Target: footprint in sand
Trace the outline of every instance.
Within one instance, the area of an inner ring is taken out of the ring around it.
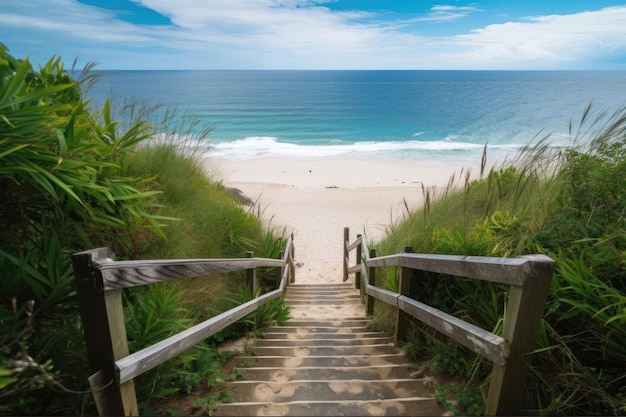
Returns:
[[[283,388],[279,385],[275,384],[273,387],[267,384],[260,384],[255,389],[255,396],[256,400],[263,402],[268,401],[272,401],[275,395],[279,393]]]
[[[283,361],[283,367],[286,368],[294,368],[300,366],[304,360],[300,357],[289,357]]]
[[[363,384],[359,383],[351,382],[330,382],[329,387],[332,391],[336,393],[340,393],[347,392],[353,395],[357,395],[363,392],[364,388]]]
[[[281,371],[274,372],[272,375],[270,380],[274,382],[288,382],[293,373],[289,371],[285,370],[279,370]]]
[[[393,407],[394,412],[389,415],[402,415],[405,409],[404,405],[400,403],[394,404],[394,407],[390,406],[384,405],[380,403],[369,403],[365,406],[366,412],[370,415],[378,416],[382,416],[387,415],[388,410]]]
[[[309,348],[304,347],[300,347],[295,350],[295,356],[299,357],[306,356],[310,356],[311,352]]]
[[[267,405],[262,408],[257,415],[260,416],[281,416],[286,415],[289,411],[289,407],[285,405],[275,404],[270,404],[272,405]]]

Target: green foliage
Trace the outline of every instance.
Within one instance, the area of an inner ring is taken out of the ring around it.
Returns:
[[[457,384],[446,383],[444,384],[434,384],[434,388],[436,392],[438,403],[446,409],[456,415],[479,416],[483,415],[485,411],[485,404],[481,395],[478,391],[469,387]]]
[[[256,311],[241,319],[238,323],[243,325],[248,330],[256,331],[268,326],[276,323],[280,324],[286,322],[290,317],[290,306],[286,305],[283,298],[279,297],[274,299],[259,306]],[[235,305],[240,305],[253,299],[252,294],[248,288],[241,293],[231,298]],[[255,295],[255,298],[261,295],[260,288]]]
[[[575,146],[563,151],[550,147],[545,137],[527,147],[515,159],[517,165],[492,169],[485,177],[470,181],[468,177],[459,186],[453,178],[446,190],[424,190],[427,205],[394,227],[376,249],[379,255],[401,252],[404,246],[412,245],[416,252],[427,253],[513,257],[531,253],[546,253],[557,262],[536,351],[532,355],[532,376],[524,401],[526,412],[557,414],[625,414],[626,334],[626,229],[623,224],[626,211],[626,107],[610,115],[603,113],[595,114],[588,108],[572,141]],[[497,334],[501,333],[502,317],[507,301],[507,287],[499,285],[425,273],[414,280],[412,295],[418,299]],[[417,326],[407,345],[410,354],[432,352],[424,367],[470,377],[475,386],[485,387],[491,367],[466,349],[458,348],[425,326]],[[393,286],[394,271],[381,275]]]
[[[243,256],[245,247],[275,244],[258,219],[248,213],[221,184],[208,179],[197,158],[204,147],[181,139],[187,136],[171,123],[175,115],[156,106],[143,106],[106,100],[100,110],[93,109],[83,94],[96,79],[86,67],[75,80],[57,56],[35,70],[27,60],[15,59],[0,43],[0,277],[0,400],[2,413],[79,415],[95,411],[86,382],[89,372],[70,259],[71,253],[106,245],[121,259],[154,258],[222,257]],[[197,317],[186,309],[184,292],[170,286],[157,286],[153,289],[132,291],[125,299],[131,348],[135,350],[188,325]],[[201,346],[163,365],[138,381],[140,400],[181,390],[189,390],[215,369],[221,357],[207,346]],[[205,317],[222,312],[220,297],[241,287],[242,279],[218,279],[193,289],[212,296],[204,298]],[[218,282],[225,292],[205,290]],[[193,121],[181,128],[194,130],[198,123]]]
[[[13,376],[19,380],[2,391],[13,392],[16,386],[22,387],[19,392],[39,392],[33,396],[16,400],[17,392],[9,402],[9,411],[21,413],[56,413],[65,406],[59,404],[57,394],[46,389],[53,386],[57,390],[61,381],[81,391],[85,385],[84,375],[79,372],[63,372],[58,362],[64,355],[56,351],[60,340],[65,341],[75,333],[77,306],[74,299],[73,278],[69,255],[77,249],[108,242],[116,237],[130,234],[138,225],[151,233],[160,233],[159,218],[153,214],[155,192],[142,190],[144,179],[127,177],[121,168],[120,160],[154,130],[142,122],[120,129],[104,114],[102,118],[95,117],[87,111],[80,85],[91,81],[89,75],[76,82],[64,68],[60,58],[53,58],[36,71],[27,60],[18,60],[9,55],[5,46],[0,46],[0,240],[0,273],[3,277],[0,292],[0,304],[5,312],[12,310],[14,314],[3,314],[0,362],[13,366],[26,358],[33,358],[28,367],[14,367]],[[77,357],[82,369],[86,369],[85,358],[79,346],[70,346],[78,349]],[[81,408],[74,408],[65,412],[79,413]],[[31,383],[39,377],[45,384]],[[80,407],[84,400],[72,402]],[[54,326],[55,332],[47,330]]]

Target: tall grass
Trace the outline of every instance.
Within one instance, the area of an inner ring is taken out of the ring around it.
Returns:
[[[544,253],[556,260],[556,268],[536,351],[532,356],[533,372],[524,405],[527,413],[560,414],[626,414],[626,313],[625,257],[626,237],[624,219],[626,208],[626,109],[620,108],[615,113],[597,112],[587,107],[576,130],[571,129],[571,146],[562,150],[549,145],[549,136],[538,136],[511,161],[487,170],[482,166],[480,178],[473,180],[467,175],[451,179],[448,187],[423,189],[426,205],[407,216],[406,220],[390,229],[387,237],[376,246],[379,254],[399,253],[404,246],[412,245],[416,252],[509,257],[532,253]],[[496,333],[501,330],[502,314],[507,302],[505,286],[429,274],[415,284],[415,297]],[[426,327],[419,326],[411,338],[413,346],[420,344],[420,352],[431,350],[433,358],[450,357],[459,358],[442,364],[442,369],[473,376],[473,384],[485,388],[490,367],[468,350],[452,346]],[[391,313],[382,306],[377,313],[380,321],[392,320]],[[470,369],[460,371],[458,367],[473,363]],[[397,280],[390,277],[391,286]]]

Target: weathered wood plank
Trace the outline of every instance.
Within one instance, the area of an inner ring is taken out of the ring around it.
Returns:
[[[111,255],[106,247],[93,250],[77,253],[72,256],[72,260],[80,310],[89,360],[92,372],[99,373],[98,379],[101,385],[106,386],[95,397],[101,403],[98,407],[104,410],[110,415],[138,415],[138,410],[132,381],[120,387],[108,382],[113,382],[115,375],[113,361],[122,357],[128,353],[124,321],[119,319],[122,315],[121,289],[107,293],[103,292],[103,281],[101,273],[95,268],[95,264],[103,259],[109,259]]]
[[[368,285],[366,289],[366,294],[374,298],[382,301],[395,307],[398,307],[398,301],[399,294],[370,285]]]
[[[416,254],[399,254],[380,257],[369,261],[369,265],[377,267],[398,266],[451,275],[472,278],[480,280],[515,285],[523,285],[529,272],[529,260],[522,258],[502,258],[467,256]]]
[[[397,345],[405,338],[409,328],[410,322],[410,315],[401,308],[397,309],[394,338],[395,345]],[[411,286],[415,270],[408,267],[402,267],[398,287],[398,293],[403,296],[408,296],[410,293]],[[413,253],[413,247],[407,246],[404,251],[404,253]]]
[[[439,310],[425,304],[401,295],[398,299],[398,307],[402,310],[426,324],[488,359],[497,364],[504,364],[509,354],[510,347],[506,339],[496,335]]]
[[[126,357],[129,353],[122,300],[122,289],[110,291],[104,293],[106,312],[110,329],[111,341],[113,348],[113,360],[117,360]],[[129,380],[119,385],[119,390],[121,397],[125,416],[135,415],[139,415],[137,400],[133,381]]]
[[[109,403],[105,392],[108,384],[112,384],[114,382],[112,380],[107,382],[104,376],[103,370],[101,370],[88,377],[88,382],[93,396],[97,411],[99,416],[108,416],[116,414],[109,409]]]
[[[366,311],[367,315],[372,316],[375,310],[375,298],[371,295],[367,294],[367,290],[371,288],[375,288],[376,282],[375,267],[367,267],[367,262],[368,264],[370,258],[374,258],[376,255],[376,250],[373,248],[369,250],[369,255],[366,250],[365,258],[365,262],[362,264],[364,272],[364,276],[365,288],[367,296],[367,300]]]
[[[355,273],[359,273],[362,271],[361,264],[357,264],[348,268],[348,274]]]
[[[362,238],[361,236],[357,236],[357,239],[352,243],[347,246],[347,251],[351,251],[353,250],[362,244]]]
[[[343,249],[342,254],[343,252],[343,282],[347,281],[349,277],[348,271],[349,261],[349,253],[348,249],[349,243],[349,228],[345,227],[343,231],[343,246],[342,244]]]
[[[258,308],[259,300],[255,299],[194,326],[153,345],[125,357],[115,362],[117,383],[121,384],[134,378],[166,361],[249,314]]]
[[[247,258],[235,258],[231,259],[200,259],[166,260],[126,261],[113,261],[109,259],[97,263],[97,267],[102,273],[104,290],[111,290],[121,288],[128,288],[163,281],[185,278],[225,273],[260,267],[281,267],[285,266],[285,261],[281,259]]]
[[[260,296],[257,298],[259,305],[259,306],[277,298],[279,298],[283,295],[283,291],[279,290],[281,289],[276,289]]]
[[[360,235],[357,235],[358,240],[357,238],[359,244],[356,247],[356,263],[359,268],[355,271],[355,288],[360,290],[361,286],[361,281],[362,277],[361,270],[363,268],[360,268],[362,263],[362,249],[363,249],[361,244],[363,240],[362,239],[362,235],[358,234]]]
[[[511,343],[511,352],[506,364],[494,367],[491,378],[486,406],[486,415],[514,415],[519,414],[528,374],[528,364],[529,358],[525,356],[535,348],[538,334],[545,307],[545,303],[549,293],[550,284],[555,262],[550,258],[543,255],[529,255],[525,257],[531,266],[529,278],[526,287],[512,286],[504,319],[503,336]]]

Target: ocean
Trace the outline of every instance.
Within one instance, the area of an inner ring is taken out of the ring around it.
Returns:
[[[198,138],[210,142],[209,155],[240,159],[269,156],[295,158],[345,157],[386,159],[406,163],[449,164],[475,166],[480,164],[483,148],[487,145],[490,164],[512,156],[537,135],[551,134],[549,141],[556,147],[571,145],[570,121],[575,130],[587,105],[591,102],[596,111],[614,112],[626,104],[626,72],[554,71],[260,71],[215,71],[95,71],[102,76],[89,93],[97,104],[107,95],[119,100],[131,98],[172,108],[199,121],[199,125],[213,127],[207,138]]]

